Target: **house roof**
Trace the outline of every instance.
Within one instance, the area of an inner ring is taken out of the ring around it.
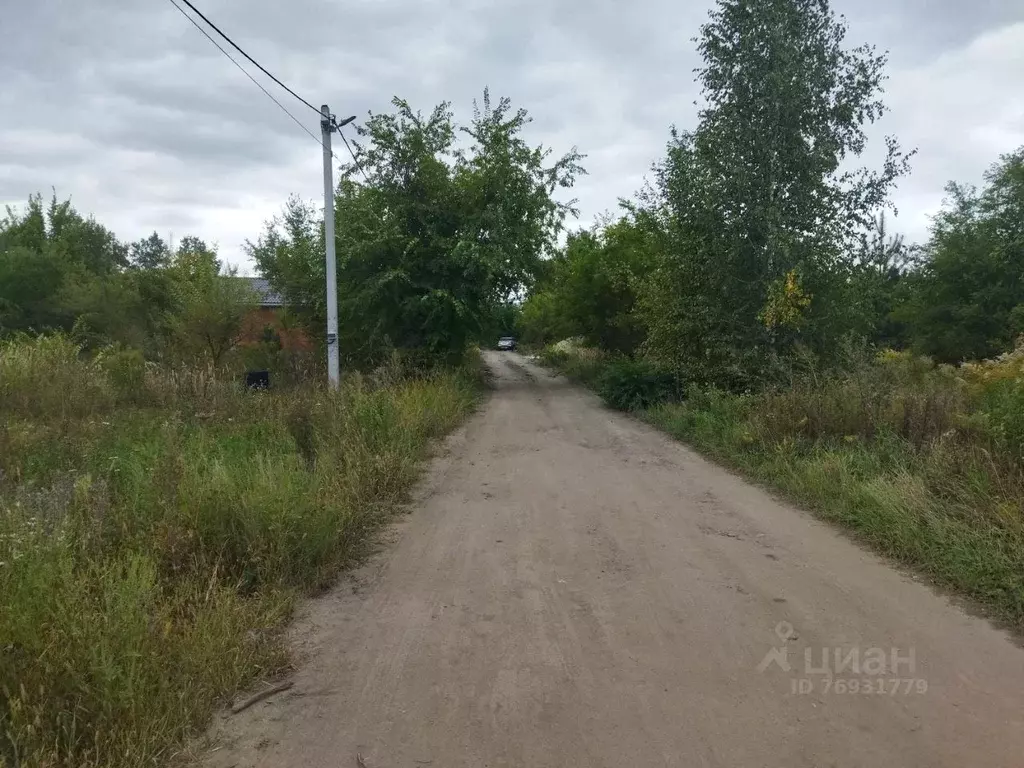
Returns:
[[[253,291],[257,294],[260,306],[264,308],[283,307],[285,304],[284,298],[278,292],[273,289],[265,278],[257,277],[247,277],[243,279],[248,280]]]

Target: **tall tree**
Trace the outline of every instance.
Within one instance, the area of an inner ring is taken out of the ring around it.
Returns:
[[[131,244],[130,249],[130,261],[133,266],[139,269],[155,269],[165,267],[169,264],[171,255],[168,247],[161,237],[154,231],[148,238],[141,239]]]
[[[19,245],[11,247],[0,247],[0,335],[21,331],[40,332],[57,328],[68,327],[71,320],[57,299],[66,274],[66,265],[48,249],[37,251],[28,247]]]
[[[256,306],[257,299],[247,280],[237,277],[234,269],[223,271],[215,253],[197,238],[183,238],[181,246],[176,253],[170,269],[174,276],[179,309],[172,319],[174,339],[180,351],[188,356],[204,356],[214,366],[220,365],[227,354],[239,343],[245,318]]]
[[[883,211],[875,220],[871,229],[861,234],[856,252],[856,261],[851,277],[855,290],[851,298],[851,311],[861,313],[867,320],[867,333],[870,341],[882,347],[903,348],[908,344],[906,323],[894,313],[905,301],[914,281],[915,251],[906,244],[902,235],[890,234],[886,215]]]
[[[1005,155],[985,174],[986,187],[981,191],[953,183],[947,187],[948,196],[946,207],[934,218],[931,238],[925,249],[925,262],[910,299],[896,314],[910,323],[913,344],[919,351],[948,362],[991,357],[1012,347],[1015,338],[1024,332],[1024,146],[1013,153]]]
[[[512,110],[511,99],[501,98],[496,105],[492,105],[489,90],[485,88],[482,103],[475,102],[472,122],[459,130],[473,139],[473,145],[466,151],[459,152],[456,183],[459,187],[464,218],[462,237],[472,239],[492,266],[494,289],[499,300],[510,298],[534,279],[539,259],[553,251],[567,216],[576,216],[575,200],[561,202],[554,195],[559,189],[570,188],[578,175],[585,173],[581,165],[582,156],[575,148],[548,165],[551,149],[530,146],[521,134],[532,120],[525,109]]]
[[[6,216],[0,223],[0,251],[5,251],[19,246],[37,252],[42,252],[48,241],[46,215],[43,208],[41,194],[29,196],[25,211],[22,213],[8,205],[6,209]]]
[[[44,207],[41,195],[32,195],[23,211],[8,208],[6,217],[0,221],[0,332],[25,331],[39,332],[55,329],[70,330],[75,320],[74,308],[63,305],[64,287],[112,277],[125,264],[126,249],[111,232],[91,218],[84,218],[74,210],[69,200],[60,202],[54,197],[48,207]]]
[[[675,133],[657,179],[673,242],[644,302],[652,327],[649,352],[681,367],[755,369],[763,365],[767,353],[783,351],[799,337],[825,345],[838,326],[829,297],[845,283],[857,232],[867,227],[908,162],[893,138],[887,138],[887,156],[880,170],[849,169],[850,161],[866,148],[864,126],[884,114],[880,94],[886,57],[869,46],[845,48],[846,23],[836,17],[825,0],[719,0],[697,41],[705,65],[697,72],[706,104],[694,133]],[[778,302],[788,296],[793,312],[777,312]]]
[[[324,236],[322,216],[315,206],[293,196],[286,202],[282,214],[265,223],[263,231],[255,242],[247,241],[246,250],[263,276],[288,298],[289,309],[314,337],[318,337],[325,332],[326,318]],[[338,198],[344,198],[353,185],[344,179],[339,186]]]
[[[366,188],[348,186],[339,200],[338,242],[342,258],[339,268],[341,323],[361,337],[366,358],[385,351],[389,345],[407,351],[422,350],[440,357],[460,354],[478,326],[477,310],[486,297],[488,274],[477,252],[470,243],[460,242],[461,210],[453,173],[456,126],[448,103],[437,106],[428,116],[415,112],[406,101],[394,99],[395,113],[372,115],[360,132],[365,142],[361,164],[370,179]]]
[[[54,195],[48,210],[48,236],[52,245],[73,264],[97,275],[107,275],[125,267],[128,262],[128,248],[116,238],[112,232],[91,217],[85,219],[72,207],[70,199],[59,202]]]

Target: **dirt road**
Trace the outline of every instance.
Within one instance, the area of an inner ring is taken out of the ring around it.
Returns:
[[[488,353],[497,381],[489,400],[431,468],[412,514],[402,520],[383,552],[329,595],[310,604],[297,627],[301,663],[292,689],[224,722],[211,767],[322,768],[357,766],[357,752],[368,768],[546,767],[819,768],[1021,768],[1024,764],[1024,652],[1005,635],[854,545],[833,530],[731,475],[650,428],[603,409],[593,396],[511,354]]]

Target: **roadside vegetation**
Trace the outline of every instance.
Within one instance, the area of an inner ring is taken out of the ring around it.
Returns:
[[[885,139],[885,158],[876,169],[855,167],[870,124],[883,116],[884,57],[868,46],[847,46],[845,23],[820,2],[720,0],[696,40],[705,64],[697,72],[706,103],[693,130],[672,129],[665,157],[619,219],[569,236],[563,249],[545,264],[519,315],[520,336],[554,366],[597,390],[610,406],[631,412],[840,524],[882,553],[979,602],[1018,630],[1024,629],[1024,211],[1024,148],[995,160],[981,189],[951,182],[925,243],[909,244],[896,233],[887,197],[912,160],[893,137]]]
[[[325,587],[405,497],[429,442],[457,425],[476,401],[476,382],[470,370],[436,371],[420,378],[350,376],[339,393],[313,385],[272,391],[247,391],[209,366],[168,371],[146,366],[134,355],[116,351],[89,358],[70,339],[57,335],[0,342],[0,472],[0,602],[4,744],[0,751],[10,765],[143,765],[167,757],[223,701],[251,682],[281,672],[289,661],[279,634],[297,595]]]
[[[258,296],[203,240],[186,236],[172,249],[156,234],[130,244],[54,197],[48,205],[38,195],[0,221],[0,647],[0,766],[146,766],[169,763],[221,705],[247,686],[285,670],[289,660],[281,631],[297,598],[328,586],[405,499],[430,444],[464,419],[477,400],[482,378],[477,344],[489,344],[515,325],[513,304],[556,243],[571,206],[553,199],[581,171],[575,150],[559,159],[521,139],[528,115],[485,93],[470,122],[460,127],[447,103],[424,116],[397,98],[393,114],[374,114],[360,131],[361,172],[347,169],[336,193],[343,385],[332,392],[324,382],[323,220],[315,207],[296,200],[250,244],[251,259],[289,306],[272,324],[253,328]],[[269,369],[270,389],[247,389],[244,372]]]

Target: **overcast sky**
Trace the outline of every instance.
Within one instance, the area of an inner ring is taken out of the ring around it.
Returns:
[[[0,203],[22,204],[32,192],[55,190],[129,241],[156,231],[166,238],[194,234],[219,245],[222,256],[250,271],[241,247],[292,193],[311,199],[322,193],[321,150],[165,0],[3,0],[0,78]],[[426,112],[442,99],[452,101],[458,118],[466,118],[485,85],[532,113],[529,138],[563,152],[575,145],[587,155],[585,176],[575,190],[585,225],[640,187],[652,161],[661,156],[670,125],[693,127],[699,93],[691,74],[697,63],[693,38],[712,3],[649,0],[193,0],[197,6],[271,71],[316,105],[326,101],[339,116],[385,111],[396,94]],[[998,155],[1024,144],[1024,2],[1020,0],[835,0],[850,22],[849,43],[869,42],[891,52],[886,100],[892,110],[871,135],[896,134],[906,148],[918,147],[912,175],[899,184],[897,228],[921,240],[949,179],[976,182]],[[312,131],[319,133],[318,116],[271,84],[267,87]]]

